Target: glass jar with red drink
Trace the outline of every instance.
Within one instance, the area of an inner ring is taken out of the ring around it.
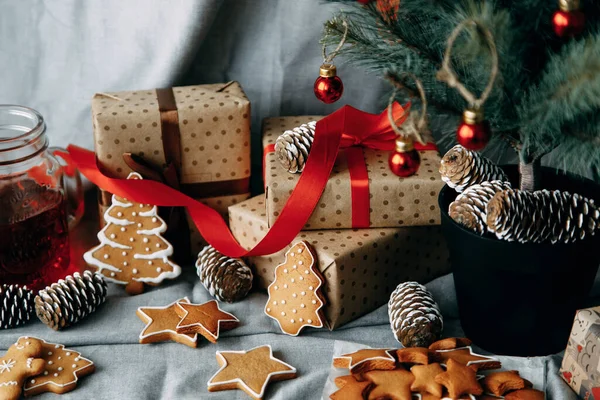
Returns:
[[[63,149],[49,147],[44,119],[37,111],[26,107],[13,105],[0,105],[0,283],[26,285],[33,289],[39,289],[63,277],[69,266],[70,261],[68,229],[76,224],[83,214],[83,194],[80,175],[68,162],[68,152]]]

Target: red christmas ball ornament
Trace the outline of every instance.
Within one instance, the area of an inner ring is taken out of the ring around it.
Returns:
[[[412,139],[408,138],[398,137],[396,140],[396,149],[389,155],[388,163],[391,170],[394,174],[400,177],[408,177],[413,175],[418,171],[420,164],[420,156],[418,152],[414,147]]]
[[[324,103],[329,104],[333,103],[340,99],[343,93],[343,89],[344,89],[342,81],[337,75],[337,71],[335,65],[329,64],[323,64],[320,68],[320,73],[314,84],[314,93],[317,98]]]
[[[559,10],[555,12],[552,18],[552,23],[555,34],[560,37],[573,37],[579,35],[583,30],[585,26],[585,15],[579,8],[579,0],[559,0]]]
[[[463,119],[457,130],[457,142],[469,150],[482,150],[487,144],[491,137],[491,129],[488,121],[484,119],[482,109],[468,109],[463,112]]]

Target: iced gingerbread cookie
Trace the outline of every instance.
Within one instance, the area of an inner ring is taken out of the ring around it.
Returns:
[[[181,317],[181,321],[176,325],[176,332],[180,334],[200,334],[213,343],[217,343],[221,329],[225,330],[234,328],[238,325],[239,321],[235,316],[220,309],[216,300],[212,300],[202,304],[192,304],[184,302],[180,302],[175,310],[177,314]]]
[[[144,344],[152,343],[171,340],[194,348],[197,346],[198,333],[177,333],[177,327],[182,319],[177,313],[180,304],[189,303],[188,297],[186,297],[165,306],[143,307],[138,308],[136,314],[146,325],[139,336],[139,343]]]
[[[352,353],[344,354],[333,359],[333,366],[336,368],[346,368],[353,374],[359,374],[373,370],[392,370],[396,368],[396,360],[393,355],[395,350],[391,349],[362,349]]]
[[[21,394],[23,385],[28,378],[39,374],[44,370],[45,362],[40,356],[43,350],[43,345],[41,341],[35,338],[21,337],[14,345],[10,346],[8,350],[4,356],[0,358],[0,399],[7,400],[17,400]]]
[[[297,336],[304,327],[311,327],[320,328],[324,326],[324,317],[322,309],[325,303],[324,297],[321,290],[324,281],[317,267],[315,252],[305,240],[295,243],[287,252],[285,262],[275,268],[275,279],[268,289],[269,298],[265,308],[265,314],[277,321],[282,331],[288,335]]]
[[[182,269],[168,259],[173,253],[173,246],[160,235],[167,230],[166,223],[158,216],[157,207],[149,204],[141,204],[113,195],[112,204],[104,214],[105,226],[97,235],[101,243],[84,254],[84,260],[90,265],[96,268],[107,280],[125,286],[128,294],[138,294],[144,292],[144,284],[153,285],[158,285],[165,279],[173,279],[180,275]],[[127,179],[142,179],[141,175],[132,172]]]
[[[267,345],[263,345],[246,351],[220,351],[216,352],[217,361],[221,367],[210,379],[208,383],[208,391],[216,391],[236,389],[241,389],[254,399],[262,399],[268,382],[272,382],[296,378],[296,369],[290,365],[274,357],[271,346]]]
[[[65,349],[63,344],[48,343],[40,339],[39,340],[42,344],[42,351],[40,356],[45,362],[45,366],[39,375],[29,378],[25,383],[23,391],[25,396],[31,396],[46,392],[61,394],[68,392],[76,388],[79,378],[93,373],[95,369],[94,363],[89,359],[82,357],[80,353],[69,349]]]

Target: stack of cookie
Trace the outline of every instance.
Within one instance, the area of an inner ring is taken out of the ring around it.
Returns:
[[[352,353],[334,357],[333,367],[348,369],[349,374],[336,377],[335,382],[338,390],[329,396],[331,400],[376,399],[385,398],[401,400],[409,400],[418,395],[422,399],[475,399],[473,398],[519,400],[544,400],[544,393],[532,388],[532,384],[518,375],[519,371],[498,371],[486,373],[481,372],[501,368],[501,363],[495,358],[474,353],[469,339],[462,338],[448,338],[433,343],[427,348],[416,347],[399,349],[363,349]]]

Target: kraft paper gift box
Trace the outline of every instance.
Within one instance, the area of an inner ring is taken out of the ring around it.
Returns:
[[[419,151],[422,162],[417,173],[409,178],[400,178],[392,173],[388,165],[389,152],[369,149],[363,149],[369,180],[370,206],[369,204],[370,227],[385,227],[435,225],[440,225],[440,211],[438,205],[438,194],[444,184],[438,171],[441,159],[438,150]],[[298,116],[293,117],[266,118],[263,122],[264,171],[267,218],[268,225],[272,226],[282,210],[301,175],[287,172],[280,164],[272,147],[283,132],[313,120],[320,120],[321,116]],[[318,204],[304,228],[305,230],[352,228],[352,207],[351,182],[347,159],[342,150],[336,161],[327,184]]]
[[[563,378],[581,398],[588,400],[600,400],[600,307],[579,310],[576,315],[573,326],[560,370],[560,373]]]
[[[237,81],[229,83],[107,93],[97,93],[92,100],[92,112],[95,147],[99,168],[108,176],[116,178],[126,178],[131,169],[123,159],[123,153],[132,153],[159,170],[172,163],[178,173],[180,191],[210,206],[226,216],[227,207],[250,197],[249,181],[250,175],[250,103]],[[188,217],[191,238],[192,254],[196,254],[204,244],[195,226]],[[101,192],[99,196],[100,213],[110,206],[111,193]]]
[[[317,252],[318,266],[325,280],[325,291],[326,301],[325,314],[331,330],[362,316],[388,302],[391,293],[399,283],[413,280],[424,283],[449,272],[448,252],[439,226],[424,226],[422,227],[409,227],[337,230],[302,231],[290,245],[277,253],[266,256],[249,257],[248,261],[254,271],[257,287],[266,288],[273,281],[275,267],[284,261],[286,252],[296,241],[307,240]],[[256,245],[266,234],[268,230],[264,194],[240,203],[229,208],[230,227],[235,237],[244,248],[249,249]]]

